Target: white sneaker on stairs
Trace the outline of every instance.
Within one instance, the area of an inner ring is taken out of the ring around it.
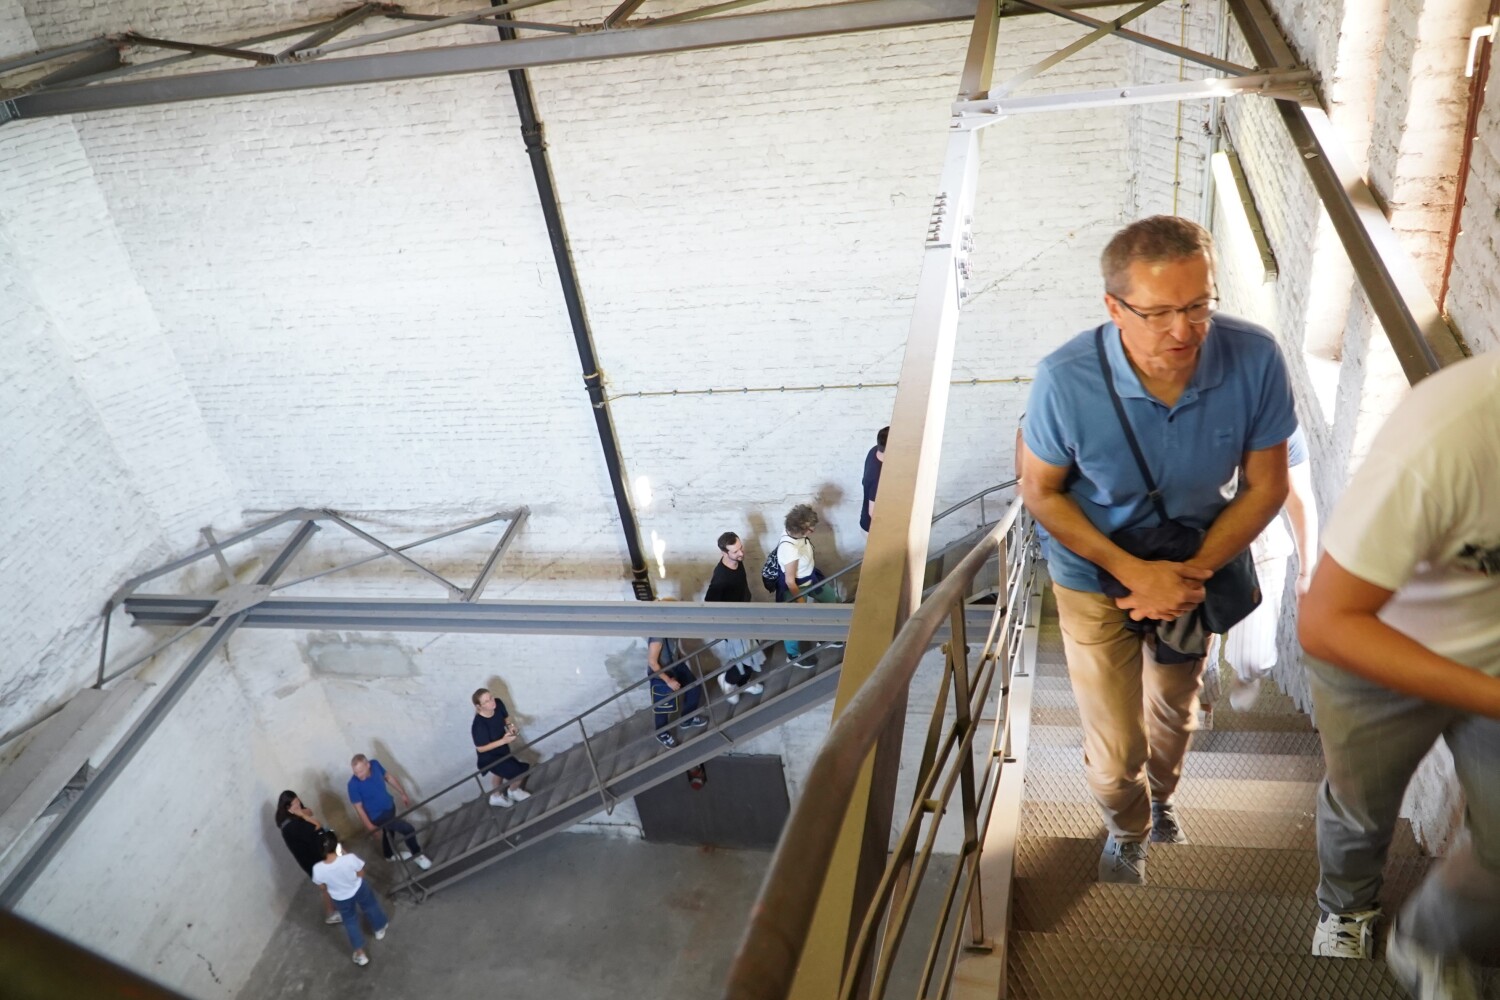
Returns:
[[[1321,913],[1312,942],[1312,954],[1317,957],[1356,959],[1372,959],[1375,951],[1375,926],[1381,915],[1379,907],[1366,910],[1339,914]]]

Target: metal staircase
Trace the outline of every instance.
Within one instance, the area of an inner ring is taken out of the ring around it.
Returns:
[[[1008,953],[1008,997],[1030,1000],[1117,998],[1405,998],[1383,962],[1313,958],[1308,951],[1317,914],[1314,800],[1324,767],[1319,736],[1290,700],[1267,685],[1250,712],[1236,713],[1225,703],[1215,706],[1213,729],[1195,735],[1176,798],[1190,845],[1151,844],[1146,887],[1097,883],[1096,867],[1105,832],[1083,780],[1079,719],[1066,672],[1055,608],[1049,593],[1041,625]],[[1403,820],[1391,849],[1382,900],[1387,914],[1393,913],[1431,865]],[[1489,974],[1485,997],[1500,998],[1500,975]]]
[[[408,809],[402,817],[413,824],[432,867],[426,871],[400,859],[390,890],[410,893],[419,900],[574,824],[734,748],[738,744],[770,730],[834,696],[842,659],[842,644],[803,642],[803,653],[796,661],[770,660],[781,642],[771,639],[756,650],[769,658],[758,679],[766,688],[760,696],[743,695],[738,705],[730,706],[720,694],[716,678],[737,660],[721,664],[707,653],[716,644],[712,642],[682,658],[693,667],[704,695],[701,713],[708,722],[702,729],[676,730],[679,745],[669,749],[656,738],[644,674],[641,680],[528,744],[516,744],[517,751],[546,740],[554,744],[571,731],[576,742],[532,766],[524,782],[532,797],[505,809],[488,805],[488,786],[476,771]],[[924,578],[929,589],[990,529],[984,519],[989,510],[1005,511],[991,496],[1014,485],[1010,482],[989,488],[936,515],[935,523],[961,510],[974,508],[982,525],[929,555]],[[419,823],[416,813],[440,801],[449,802],[469,786],[473,797],[428,823]],[[983,634],[994,607],[977,607],[969,615],[971,632]],[[850,591],[858,569],[857,561],[824,582],[827,586],[840,579]],[[975,579],[972,594],[981,602],[994,591],[992,578]]]

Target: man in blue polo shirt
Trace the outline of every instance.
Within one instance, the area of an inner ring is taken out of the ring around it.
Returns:
[[[352,775],[347,784],[348,795],[367,831],[381,830],[381,844],[384,857],[389,861],[396,852],[392,845],[397,838],[405,838],[405,849],[398,851],[401,861],[412,860],[423,870],[431,868],[431,862],[423,853],[415,834],[415,829],[406,820],[396,819],[395,799],[387,789],[387,784],[401,796],[403,807],[410,807],[409,796],[397,777],[387,771],[379,761],[358,753],[351,760]]]
[[[1281,508],[1287,493],[1287,439],[1297,425],[1283,357],[1270,333],[1242,320],[1215,314],[1214,251],[1211,234],[1189,220],[1159,215],[1136,222],[1113,236],[1100,261],[1110,322],[1076,337],[1042,360],[1034,382],[1024,427],[1022,499],[1050,536],[1047,549],[1071,682],[1084,727],[1084,771],[1110,831],[1099,866],[1100,881],[1145,883],[1146,840],[1187,843],[1172,801],[1196,718],[1204,661],[1158,664],[1153,639],[1127,627],[1129,619],[1167,622],[1190,613],[1205,599],[1204,581],[1249,545]],[[1161,523],[1110,397],[1112,382],[1170,518],[1205,532],[1197,553],[1181,562],[1137,558],[1111,540],[1112,532]],[[1114,577],[1130,594],[1117,600],[1104,596],[1101,571]]]

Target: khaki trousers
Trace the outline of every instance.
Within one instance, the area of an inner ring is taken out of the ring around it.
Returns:
[[[1076,591],[1054,584],[1067,665],[1084,732],[1084,765],[1089,788],[1101,808],[1107,828],[1119,841],[1144,841],[1151,829],[1150,803],[1168,801],[1177,787],[1192,731],[1197,728],[1198,699],[1205,661],[1165,666],[1156,663],[1148,642],[1124,627],[1129,616],[1104,594]]]

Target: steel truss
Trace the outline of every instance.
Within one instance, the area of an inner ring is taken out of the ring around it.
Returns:
[[[720,16],[758,0],[734,0],[653,18],[630,19],[640,2],[628,0],[597,23],[576,26],[510,19],[517,11],[540,6],[553,0],[512,0],[451,16],[415,13],[395,4],[365,3],[329,20],[279,29],[219,44],[164,39],[126,32],[0,61],[0,76],[39,65],[62,64],[55,71],[12,92],[1,91],[0,122],[164,103],[523,68],[971,20],[976,0],[860,0],[785,10]],[[357,49],[419,36],[441,29],[474,26],[522,28],[545,36],[359,55],[343,55]],[[248,68],[154,75],[204,57],[221,57],[249,63]],[[401,27],[348,37],[339,37],[374,19],[408,22]],[[184,54],[126,63],[124,55],[148,50],[176,50]],[[1067,0],[1055,6],[1068,11],[1109,5],[1107,0]],[[154,74],[149,80],[121,80],[145,72]],[[1012,15],[1035,13],[1019,6],[1006,12]],[[295,36],[300,40],[282,48],[274,44]]]

